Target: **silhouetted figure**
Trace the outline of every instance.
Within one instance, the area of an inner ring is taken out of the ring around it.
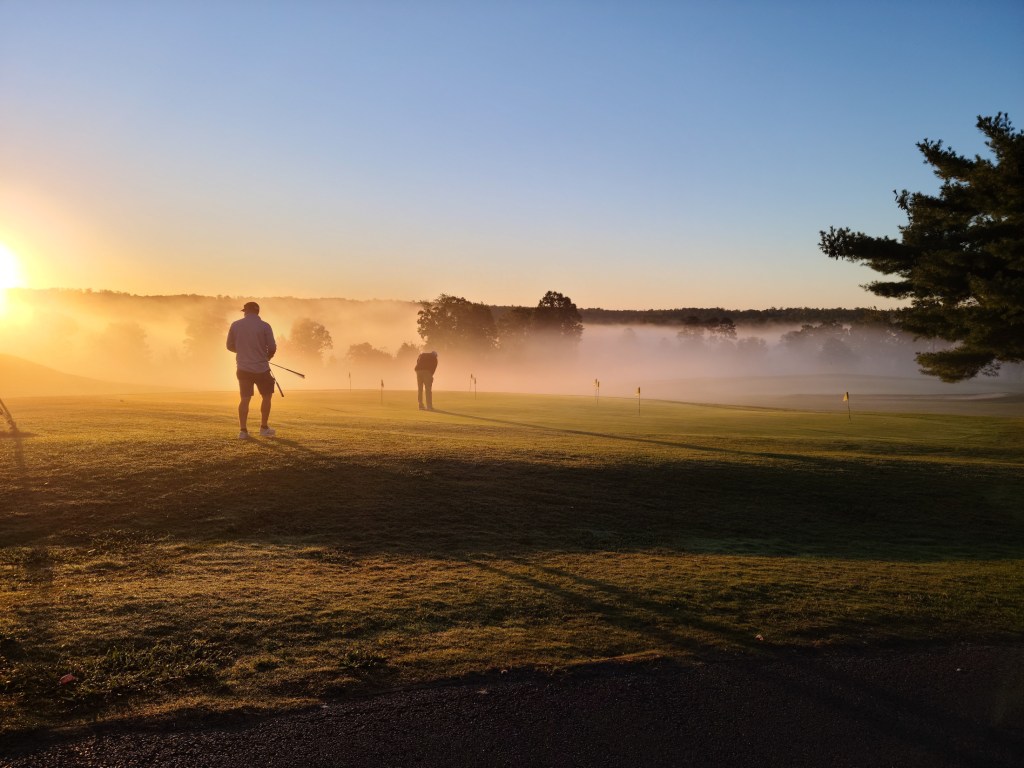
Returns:
[[[433,377],[438,364],[438,360],[436,351],[422,353],[418,356],[415,367],[417,378],[419,409],[432,411],[432,389]]]
[[[244,317],[232,323],[228,332],[226,346],[228,350],[236,353],[236,376],[239,382],[240,400],[238,411],[240,430],[238,439],[248,439],[247,421],[250,401],[256,387],[262,397],[260,436],[271,437],[276,431],[268,426],[268,422],[275,382],[270,370],[269,360],[273,358],[277,348],[271,326],[259,317],[260,307],[256,302],[247,302],[243,307]]]

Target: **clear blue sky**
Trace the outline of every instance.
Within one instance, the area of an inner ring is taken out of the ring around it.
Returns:
[[[914,143],[939,138],[963,153],[985,153],[975,116],[1003,111],[1024,125],[1024,2],[573,2],[569,0],[348,2],[0,0],[0,241],[19,256],[27,285],[135,292],[423,299],[445,292],[488,303],[534,305],[547,289],[567,293],[581,306],[614,308],[885,305],[857,286],[876,276],[866,269],[829,260],[817,250],[818,231],[836,224],[894,237],[903,218],[893,201],[893,188],[937,189]]]

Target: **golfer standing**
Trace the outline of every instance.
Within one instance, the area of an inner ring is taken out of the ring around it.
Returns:
[[[422,353],[418,356],[415,367],[417,378],[417,386],[419,409],[432,411],[432,382],[438,363],[436,351]],[[425,395],[425,406],[424,403],[424,393]]]
[[[262,397],[260,436],[269,437],[276,433],[268,424],[275,381],[270,371],[269,360],[273,358],[277,348],[271,326],[259,317],[260,307],[256,302],[246,302],[243,307],[244,317],[232,323],[229,329],[226,342],[227,349],[236,354],[237,369],[236,374],[239,383],[240,399],[238,410],[240,430],[239,439],[248,439],[247,421],[250,401],[256,387]]]

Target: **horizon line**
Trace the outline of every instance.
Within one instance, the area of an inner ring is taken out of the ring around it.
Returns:
[[[7,292],[62,292],[84,294],[114,295],[145,299],[166,299],[197,298],[224,301],[238,301],[248,299],[264,301],[342,301],[356,303],[386,302],[408,304],[420,304],[434,299],[410,299],[388,298],[356,299],[339,296],[296,296],[292,295],[216,294],[190,293],[158,294],[134,293],[120,290],[97,288],[71,288],[54,286],[45,288],[14,286],[3,290]],[[790,310],[865,311],[892,312],[900,308],[880,308],[876,306],[832,306],[798,305],[764,307],[728,308],[718,305],[712,306],[680,305],[671,307],[623,308],[611,308],[598,306],[588,307],[577,306],[578,311],[635,312],[668,312],[686,310],[699,310],[729,312],[758,312]],[[481,301],[472,302],[494,308],[528,308],[534,305],[491,303]]]

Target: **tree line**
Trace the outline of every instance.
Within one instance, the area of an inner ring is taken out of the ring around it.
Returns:
[[[588,325],[639,325],[682,326],[698,324],[713,325],[723,320],[747,326],[770,325],[797,325],[821,323],[868,324],[884,325],[893,321],[897,311],[872,308],[822,308],[804,307],[734,310],[727,310],[720,307],[706,308],[689,307],[673,309],[615,310],[599,308],[580,309],[583,322]]]
[[[447,293],[415,304],[400,301],[402,325],[414,316],[419,339],[408,339],[395,348],[382,348],[370,329],[362,339],[357,325],[338,317],[325,302],[335,300],[262,299],[278,338],[280,358],[303,368],[330,369],[343,376],[346,370],[386,373],[411,369],[419,352],[429,350],[482,361],[492,356],[500,360],[543,362],[572,357],[583,336],[585,324],[595,329],[603,325],[664,328],[677,339],[661,351],[671,358],[673,346],[690,355],[699,353],[718,354],[733,346],[737,354],[757,355],[767,343],[754,335],[738,339],[737,325],[748,329],[780,323],[797,329],[786,346],[819,354],[811,348],[820,341],[824,357],[835,363],[850,357],[847,348],[864,355],[866,348],[858,340],[869,326],[891,340],[884,349],[910,357],[912,353],[905,344],[896,344],[894,313],[870,309],[774,308],[766,310],[727,310],[720,308],[682,308],[670,310],[625,310],[579,309],[571,297],[556,291],[547,291],[534,306],[491,306]],[[150,368],[194,371],[223,364],[226,316],[238,309],[241,299],[223,296],[151,297],[106,291],[19,290],[38,310],[24,344],[36,349],[80,347],[85,357],[75,361],[79,369],[91,360],[104,362],[95,373],[128,373]],[[158,322],[175,322],[184,322],[182,342],[160,355],[151,343],[151,331],[159,332]],[[374,315],[376,305],[340,300],[355,319]],[[107,322],[88,335],[78,323],[90,317]],[[294,319],[287,324],[275,322],[284,306]],[[344,346],[338,346],[338,336],[347,337]],[[629,333],[620,342],[629,345]]]
[[[367,342],[351,344],[343,357],[346,362],[357,367],[387,367],[394,363],[412,362],[421,350],[485,357],[492,352],[522,354],[529,348],[562,351],[577,345],[583,335],[583,323],[578,309],[570,298],[558,292],[548,290],[535,307],[511,307],[497,308],[453,295],[441,294],[435,299],[418,302],[417,328],[422,344],[403,343],[394,355]],[[294,322],[289,332],[282,337],[281,348],[302,361],[321,363],[334,346],[330,331],[321,323],[311,318],[303,318]]]
[[[580,341],[583,331],[583,321],[576,304],[567,296],[555,291],[547,291],[535,307],[518,306],[499,308],[469,301],[464,298],[442,294],[435,301],[421,301],[417,319],[418,331],[426,347],[440,351],[460,351],[480,354],[500,349],[507,352],[520,352],[533,341],[560,347],[572,346]]]

